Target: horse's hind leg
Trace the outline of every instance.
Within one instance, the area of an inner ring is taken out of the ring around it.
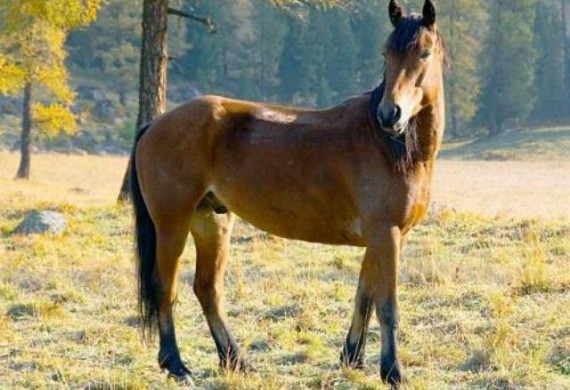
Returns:
[[[244,363],[241,357],[238,345],[225,322],[225,314],[223,310],[224,274],[228,256],[231,232],[234,222],[234,217],[232,213],[216,214],[209,210],[197,210],[191,222],[191,232],[195,241],[197,257],[196,264],[196,272],[194,284],[194,291],[201,305],[217,348],[221,367],[232,370],[244,368]]]
[[[158,322],[160,341],[160,348],[158,356],[159,364],[162,369],[168,371],[169,375],[180,381],[186,381],[191,382],[190,372],[182,362],[176,340],[173,316],[173,306],[177,297],[180,257],[184,249],[189,229],[187,221],[174,221],[165,226],[157,225],[157,246],[156,251],[157,259],[155,271],[158,277],[159,286],[158,291],[158,301],[159,305],[158,314]]]

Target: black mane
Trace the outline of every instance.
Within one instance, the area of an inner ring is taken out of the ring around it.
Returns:
[[[398,136],[392,135],[388,133],[381,127],[379,117],[379,105],[384,93],[385,85],[384,80],[380,85],[370,93],[370,97],[368,111],[369,120],[373,128],[386,147],[386,156],[392,167],[394,173],[406,173],[415,167],[417,163],[421,158],[421,151],[419,147],[417,128],[417,118],[411,118],[402,134]]]
[[[418,47],[420,34],[422,28],[426,28],[424,24],[424,19],[422,15],[417,13],[413,13],[408,16],[401,19],[397,26],[388,38],[385,48],[389,53],[403,54],[409,50]],[[436,30],[439,45],[443,52],[444,64],[448,64],[448,59],[443,38],[439,30]]]
[[[409,50],[411,48],[416,47],[419,43],[419,39],[421,28],[424,27],[422,14],[413,13],[408,16],[401,19],[395,29],[390,35],[386,44],[386,50],[393,53],[402,54]]]

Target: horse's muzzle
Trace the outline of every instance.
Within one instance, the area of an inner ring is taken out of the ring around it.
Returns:
[[[398,131],[398,125],[401,118],[402,112],[401,108],[397,105],[393,105],[392,107],[384,108],[380,107],[378,111],[378,115],[381,125],[384,129],[388,129],[393,130],[396,132]]]

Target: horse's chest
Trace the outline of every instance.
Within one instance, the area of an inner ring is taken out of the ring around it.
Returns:
[[[420,221],[426,215],[430,201],[430,185],[429,178],[423,177],[420,179],[406,184],[406,196],[401,198],[395,208],[398,212],[399,225],[403,232],[407,232]]]

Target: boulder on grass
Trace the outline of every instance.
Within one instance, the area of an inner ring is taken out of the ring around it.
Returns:
[[[66,229],[66,222],[65,218],[61,213],[53,211],[34,211],[26,216],[22,222],[18,225],[13,233],[26,235],[33,234],[49,233],[54,234],[62,234]]]

